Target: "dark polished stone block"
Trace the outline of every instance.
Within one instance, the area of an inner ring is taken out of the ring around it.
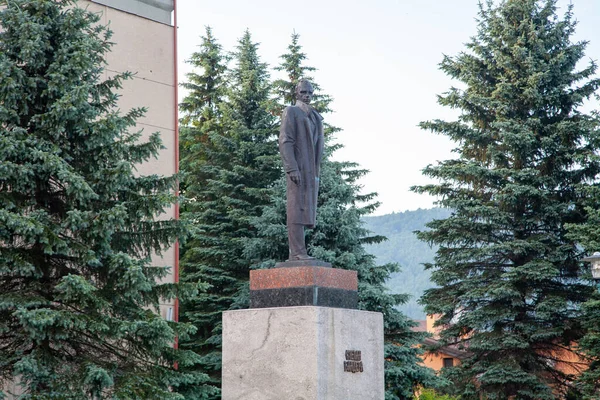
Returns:
[[[313,286],[307,287],[296,287],[275,289],[253,290],[250,291],[250,308],[257,308],[284,307],[303,306],[315,306],[341,308],[356,309],[358,305],[358,292],[353,290]]]

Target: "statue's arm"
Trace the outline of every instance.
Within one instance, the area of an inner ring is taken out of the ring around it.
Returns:
[[[315,170],[317,179],[320,175],[320,170],[324,149],[324,132],[322,120],[323,118],[318,114],[319,120],[319,132],[317,140],[315,155],[316,161],[315,159],[316,170]]]
[[[289,107],[284,110],[280,131],[279,140],[279,149],[283,162],[285,172],[289,174],[290,173],[298,170],[298,166],[294,152],[294,148],[296,141],[296,136],[293,112],[289,111]]]

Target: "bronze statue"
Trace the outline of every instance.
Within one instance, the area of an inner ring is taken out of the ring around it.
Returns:
[[[304,233],[304,227],[314,228],[316,221],[316,216],[320,169],[324,146],[324,139],[322,117],[310,104],[313,94],[313,88],[309,81],[301,80],[296,87],[296,102],[294,106],[287,107],[283,113],[279,139],[279,149],[287,178],[287,222],[289,245],[289,261],[315,259],[307,254]]]

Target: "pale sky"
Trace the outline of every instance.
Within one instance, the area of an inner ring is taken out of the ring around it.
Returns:
[[[431,119],[454,119],[456,114],[438,105],[435,97],[458,83],[452,81],[437,68],[443,54],[456,55],[476,32],[477,0],[316,0],[293,1],[253,0],[178,0],[179,78],[182,83],[191,67],[185,62],[196,49],[207,25],[212,27],[214,35],[225,51],[232,51],[246,28],[250,30],[263,61],[273,67],[279,64],[279,56],[286,52],[293,32],[300,34],[300,43],[308,57],[306,64],[317,68],[313,75],[323,90],[334,98],[332,105],[333,113],[324,115],[327,122],[343,129],[337,136],[337,141],[346,147],[336,153],[336,159],[356,162],[371,172],[361,180],[365,192],[379,192],[378,200],[383,203],[375,215],[432,207],[434,198],[409,192],[410,186],[429,182],[420,172],[427,165],[453,157],[451,150],[455,145],[445,138],[422,130],[417,126],[420,121]],[[600,60],[600,0],[573,0],[575,17],[579,22],[575,40],[588,40],[587,59]],[[561,16],[569,1],[559,0]],[[180,88],[180,97],[186,93]]]

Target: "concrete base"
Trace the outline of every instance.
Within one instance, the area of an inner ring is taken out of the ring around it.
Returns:
[[[310,306],[300,307],[268,308],[228,311],[223,313],[223,339],[222,400],[384,400],[383,314],[356,310]]]

